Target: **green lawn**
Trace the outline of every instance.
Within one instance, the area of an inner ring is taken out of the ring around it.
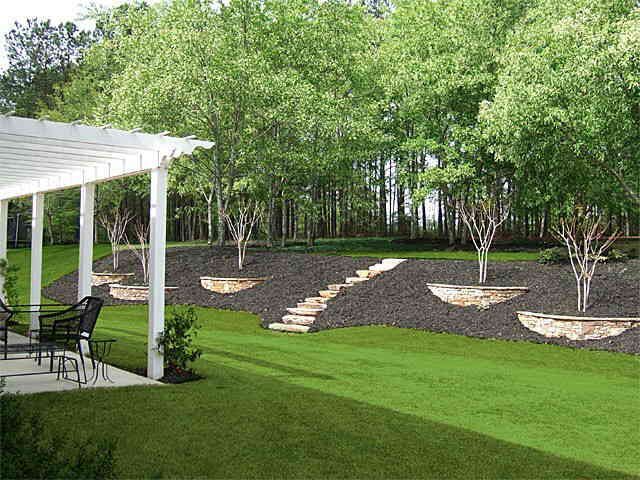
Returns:
[[[467,250],[454,250],[429,248],[429,244],[424,245],[394,242],[392,237],[368,237],[361,238],[317,239],[314,247],[310,248],[303,243],[291,244],[281,250],[293,252],[318,253],[334,255],[367,256],[382,258],[398,257],[405,258],[463,260],[476,260],[476,253],[470,242]],[[535,260],[538,258],[538,250],[519,248],[512,251],[493,251],[488,254],[491,261]]]
[[[299,336],[273,333],[259,328],[257,317],[245,313],[199,309],[202,326],[198,341],[205,353],[195,366],[206,379],[179,386],[128,388],[33,395],[28,403],[45,414],[48,426],[75,435],[103,434],[117,439],[117,468],[119,477],[333,478],[624,478],[640,474],[640,446],[639,358],[627,355],[584,351],[525,343],[473,339],[457,336],[381,327],[343,329]],[[145,366],[146,307],[106,307],[97,333],[119,338],[111,359],[120,366],[132,368]],[[45,280],[50,280],[75,268],[77,250],[71,246],[45,249]],[[12,252],[9,259],[14,260],[25,252]]]

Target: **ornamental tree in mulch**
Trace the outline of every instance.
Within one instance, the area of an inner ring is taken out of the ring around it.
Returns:
[[[606,233],[609,229],[609,225],[604,223],[601,216],[592,212],[586,212],[582,209],[577,209],[570,219],[562,218],[553,231],[554,235],[567,247],[570,262],[576,282],[578,312],[583,312],[587,311],[592,282],[599,261],[606,260],[604,254],[620,235],[617,229],[607,237]]]

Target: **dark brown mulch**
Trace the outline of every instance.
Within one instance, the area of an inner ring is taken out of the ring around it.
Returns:
[[[575,303],[575,282],[569,265],[540,265],[534,262],[494,262],[489,265],[488,284],[500,286],[528,286],[531,292],[484,311],[471,307],[459,307],[444,303],[428,291],[426,282],[476,285],[477,266],[473,261],[454,261],[409,260],[372,281],[357,285],[330,302],[330,308],[319,317],[313,328],[318,329],[380,324],[453,333],[482,338],[493,338],[551,343],[579,348],[592,348],[640,354],[640,327],[607,339],[576,342],[563,339],[548,339],[525,328],[517,320],[515,310],[560,314],[577,314]],[[193,304],[226,309],[247,311],[260,315],[265,326],[282,318],[288,307],[326,287],[330,283],[339,283],[359,269],[375,264],[378,259],[250,251],[243,272],[238,274],[235,251],[231,249],[217,250],[204,247],[172,248],[167,250],[167,285],[180,287],[178,291],[167,293],[167,303]],[[639,316],[640,304],[639,298],[640,260],[632,260],[626,263],[601,264],[592,285],[591,307],[586,315],[599,316]],[[199,283],[199,276],[272,276],[271,280],[257,287],[230,295],[220,295],[203,289]],[[45,289],[48,297],[67,303],[75,301],[77,273],[63,277]],[[133,271],[139,279],[141,271],[136,259],[129,252],[122,252],[121,271]],[[127,303],[108,297],[108,286],[94,287],[94,292],[110,305]],[[95,271],[109,271],[109,258],[96,262]],[[130,283],[140,282],[134,278]]]
[[[191,370],[185,370],[168,367],[165,367],[163,377],[159,379],[160,382],[168,384],[181,384],[200,380],[206,378]],[[147,375],[147,368],[141,368],[139,369],[134,369],[134,373],[146,377]]]
[[[487,285],[506,286],[525,286],[531,288],[528,293],[481,311],[474,307],[459,307],[445,303],[429,292],[426,286],[428,282],[467,285],[477,285],[477,268],[475,262],[410,260],[371,281],[354,287],[352,291],[335,299],[328,310],[320,316],[314,325],[315,329],[381,324],[453,333],[482,338],[495,338],[557,344],[580,348],[604,349],[636,354],[640,353],[640,326],[617,336],[599,340],[571,341],[564,339],[550,339],[529,330],[520,324],[514,313],[519,310],[555,314],[582,315],[576,311],[575,281],[569,265],[542,265],[532,262],[494,262],[489,265]],[[639,291],[640,261],[633,260],[625,263],[600,264],[594,278],[590,300],[591,304],[586,315],[595,316],[638,317],[640,308]]]
[[[296,303],[307,297],[317,295],[318,290],[325,289],[328,284],[344,282],[346,276],[354,276],[356,270],[376,263],[376,259],[282,253],[263,251],[248,251],[244,269],[239,273],[237,266],[237,255],[234,249],[219,250],[206,247],[180,247],[166,249],[166,286],[179,286],[177,291],[168,291],[166,298],[167,304],[191,304],[233,310],[247,311],[259,315],[265,324],[280,321],[287,307],[295,307]],[[202,288],[198,279],[202,276],[231,277],[272,277],[268,281],[256,287],[233,294],[224,295],[215,293]],[[65,303],[73,303],[77,295],[77,273],[73,272],[54,282],[44,290],[46,296]],[[142,273],[140,264],[130,252],[121,252],[119,271],[135,273],[135,278],[127,282],[131,284],[141,283]],[[107,306],[132,303],[115,299],[109,296],[107,285],[93,288],[93,294],[104,299]],[[96,272],[111,270],[110,257],[98,261],[93,265]]]

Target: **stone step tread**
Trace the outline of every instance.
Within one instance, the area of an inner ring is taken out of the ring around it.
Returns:
[[[339,290],[353,286],[353,284],[345,283],[341,284],[332,284],[328,285],[328,289],[330,290],[334,290],[339,291]]]
[[[356,277],[347,277],[346,279],[346,283],[360,283],[365,282],[369,280],[368,278]]]
[[[294,315],[312,316],[314,317],[318,315],[323,312],[323,309],[319,308],[301,308],[291,307],[286,309],[288,312]]]
[[[317,296],[319,297],[309,297],[305,298],[305,302],[308,303],[315,303],[323,305],[327,303],[329,300],[329,298],[323,297]]]
[[[369,267],[370,272],[371,271],[380,272],[384,272],[392,270],[397,265],[389,264],[383,264],[379,263],[381,264],[376,264]]]
[[[327,307],[327,305],[323,303],[311,302],[300,302],[298,303],[297,304],[297,308],[318,309],[325,310]]]
[[[367,279],[373,276],[375,274],[370,270],[357,270],[356,273],[357,276],[361,278],[367,278]]]
[[[399,264],[404,262],[408,259],[392,258],[384,258],[386,259],[382,259],[381,263],[386,264],[384,263],[393,264]]]
[[[335,290],[322,290],[318,292],[320,296],[326,298],[332,298],[338,295],[339,292]]]
[[[303,325],[290,324],[278,323],[272,323],[268,325],[270,330],[286,332],[297,333],[307,333],[310,327]]]
[[[307,326],[313,324],[315,320],[315,317],[306,316],[290,314],[291,315],[284,315],[282,318],[282,322],[286,324],[304,325]]]

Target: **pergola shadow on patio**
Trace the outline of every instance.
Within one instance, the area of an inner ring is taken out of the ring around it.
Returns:
[[[170,137],[163,133],[156,135],[141,133],[136,129],[129,132],[108,127],[97,127],[23,118],[6,115],[0,117],[0,258],[7,258],[7,225],[9,200],[28,196],[32,197],[30,304],[41,304],[44,196],[48,192],[80,186],[80,241],[78,291],[78,300],[91,295],[93,253],[95,184],[113,179],[151,172],[150,219],[148,362],[147,371],[151,380],[163,377],[163,356],[157,345],[164,328],[167,176],[171,160],[184,155],[191,155],[196,148],[211,149],[214,143],[187,138]],[[38,311],[31,314],[31,326],[35,329],[38,324]]]

